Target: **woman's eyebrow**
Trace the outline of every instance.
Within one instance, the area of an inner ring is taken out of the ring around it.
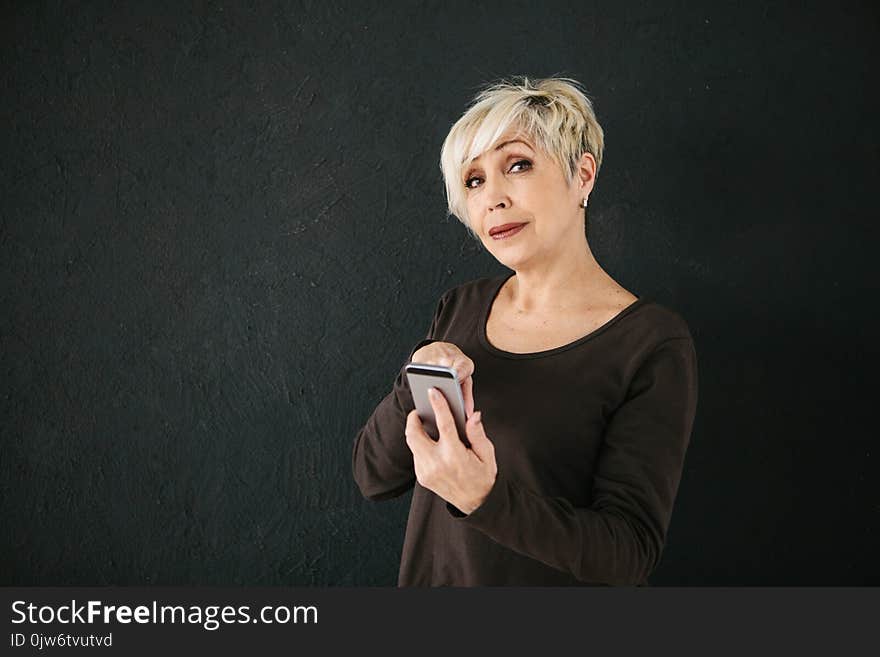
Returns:
[[[521,139],[512,139],[504,142],[495,147],[495,151],[499,150],[505,146],[514,143],[520,143],[530,148],[532,147],[526,142]]]
[[[533,150],[531,146],[526,142],[521,139],[510,139],[496,146],[493,150],[497,151],[510,144],[515,143],[520,143]],[[468,165],[472,166],[481,156],[473,157]]]

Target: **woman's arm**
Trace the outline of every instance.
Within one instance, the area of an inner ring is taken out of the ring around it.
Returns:
[[[582,581],[618,585],[636,585],[644,582],[660,560],[695,415],[697,400],[697,361],[692,339],[672,338],[659,345],[634,376],[626,399],[609,420],[594,477],[592,506],[578,509],[564,498],[543,496],[506,477],[500,466],[494,485],[480,507],[467,516],[448,503],[448,511],[463,523],[480,530],[503,546],[567,572]]]
[[[405,442],[406,415],[415,408],[403,365],[398,373],[391,390],[380,402],[356,437],[352,452],[352,466],[353,476],[363,496],[372,500],[386,500],[400,495],[414,486],[415,476],[412,454]],[[433,337],[446,300],[445,293],[438,304],[426,338],[419,342],[410,352],[410,356],[421,347],[435,341]]]

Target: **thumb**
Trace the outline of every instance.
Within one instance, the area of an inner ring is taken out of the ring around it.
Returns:
[[[468,438],[471,444],[471,448],[481,461],[494,461],[494,446],[486,434],[483,425],[480,411],[475,411],[466,422],[466,430]]]

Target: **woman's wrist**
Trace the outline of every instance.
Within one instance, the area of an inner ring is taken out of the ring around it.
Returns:
[[[465,505],[468,507],[459,509],[467,515],[469,515],[481,507],[489,495],[495,484],[497,478],[497,474],[492,476],[492,479],[486,483],[489,485],[485,488],[485,492],[476,499],[471,504]]]

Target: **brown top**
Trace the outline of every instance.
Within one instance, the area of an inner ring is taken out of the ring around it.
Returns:
[[[399,586],[586,585],[645,585],[661,556],[697,406],[697,358],[688,326],[676,312],[641,297],[603,325],[567,345],[534,353],[510,353],[492,346],[486,336],[486,321],[494,298],[510,275],[475,280],[447,291],[440,300],[426,339],[417,344],[409,353],[434,340],[454,343],[474,361],[474,400],[489,439],[493,442],[498,469],[496,482],[481,506],[467,516],[416,482],[412,456],[404,437],[405,420],[414,406],[402,366],[388,395],[380,402],[353,442],[353,475],[363,495],[376,501],[395,497],[414,487],[398,580]]]

